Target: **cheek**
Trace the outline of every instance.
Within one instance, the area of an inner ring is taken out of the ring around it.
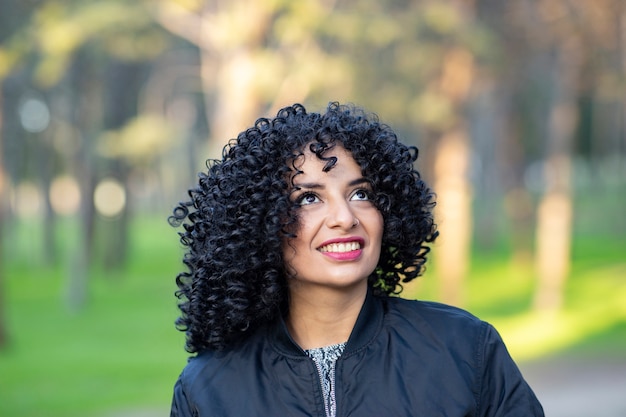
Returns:
[[[292,238],[283,242],[282,248],[283,258],[283,263],[286,273],[288,277],[295,276],[296,274],[296,269],[298,261],[297,256],[296,247]]]
[[[296,224],[294,224],[293,232],[296,238],[291,239],[291,246],[296,247],[308,246],[314,238],[319,224],[319,219],[315,213],[310,213],[310,210],[307,211],[303,210],[303,212],[299,213]]]
[[[290,262],[293,257],[294,251],[291,241],[293,239],[284,239],[281,246],[283,258],[283,262],[288,263]]]
[[[311,232],[307,229],[306,225],[301,221],[297,228],[294,228],[293,233],[296,237],[283,240],[282,248],[283,256],[283,260],[285,264],[290,265],[298,262],[298,259],[302,257],[306,253],[307,249],[310,245],[310,236]]]
[[[377,240],[379,244],[382,240],[384,229],[384,220],[382,214],[376,209],[376,213],[372,214],[372,218],[371,225],[372,223],[371,235],[373,240]]]

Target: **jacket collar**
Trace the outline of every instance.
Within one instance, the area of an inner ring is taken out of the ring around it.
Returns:
[[[383,301],[368,291],[364,302],[354,327],[349,338],[344,351],[343,356],[349,355],[363,348],[373,340],[380,330],[382,326],[384,312]],[[282,354],[289,356],[303,356],[305,354],[301,347],[293,340],[289,333],[283,316],[274,325],[270,327],[269,334],[270,343]]]

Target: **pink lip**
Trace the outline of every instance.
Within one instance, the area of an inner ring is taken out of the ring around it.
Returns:
[[[357,249],[357,250],[346,252],[319,252],[324,255],[334,260],[339,261],[353,261],[359,258],[362,254],[362,249]],[[347,237],[343,238],[337,238],[326,241],[319,248],[330,244],[337,243],[358,242],[362,248],[364,244],[364,239],[357,237]]]
[[[359,258],[362,253],[362,249],[357,250],[348,252],[321,252],[323,255],[338,261],[353,261]]]

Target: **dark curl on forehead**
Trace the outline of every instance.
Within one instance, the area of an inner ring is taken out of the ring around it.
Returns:
[[[310,144],[308,149],[314,154],[321,160],[326,161],[326,163],[323,168],[323,172],[327,172],[334,167],[337,162],[337,157],[333,156],[329,157],[325,157],[324,154],[335,146],[334,140],[328,135],[317,137],[317,141]]]

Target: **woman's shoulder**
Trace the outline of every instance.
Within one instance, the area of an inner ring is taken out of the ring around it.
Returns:
[[[229,369],[236,368],[241,370],[255,366],[253,358],[258,358],[254,351],[268,348],[256,331],[249,337],[222,350],[207,349],[199,352],[189,358],[180,376],[181,380],[191,385],[200,377],[209,379],[222,374],[229,374]]]
[[[418,314],[431,314],[447,316],[454,318],[462,318],[472,320],[479,320],[477,317],[468,311],[461,308],[439,302],[405,298],[397,296],[391,296],[383,298],[392,310],[407,312],[413,311]]]
[[[227,358],[228,354],[224,351],[204,350],[199,352],[188,358],[188,360],[180,376],[181,381],[191,385],[198,377],[200,375],[206,374],[207,372],[212,373],[216,371],[223,366],[224,362],[228,360]]]
[[[400,325],[404,324],[413,327],[426,327],[429,329],[453,329],[457,332],[485,332],[490,325],[466,310],[454,306],[432,301],[414,300],[398,297],[387,297],[384,302],[386,305],[386,315],[388,320],[395,324]]]

